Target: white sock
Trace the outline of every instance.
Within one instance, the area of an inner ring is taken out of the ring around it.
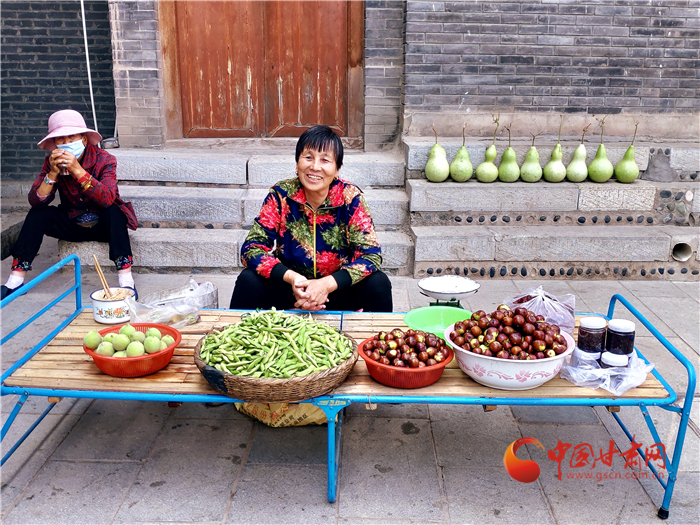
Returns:
[[[134,280],[131,271],[123,273],[118,273],[119,287],[129,287],[134,288],[135,286]]]
[[[16,288],[24,283],[24,276],[22,275],[10,274],[10,275],[6,284],[6,287],[10,289],[14,289]]]

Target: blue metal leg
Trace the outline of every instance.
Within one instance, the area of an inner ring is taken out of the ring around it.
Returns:
[[[0,441],[4,440],[4,438],[15,419],[28,397],[28,393],[24,392],[20,397],[7,420],[5,424],[3,425],[0,437]]]
[[[57,404],[54,402],[49,404],[49,405],[39,417],[23,435],[13,446],[2,458],[0,462],[0,466],[4,465],[9,458],[15,451],[25,440],[53,408]]]
[[[320,408],[325,412],[328,422],[328,491],[328,500],[332,503],[336,501],[341,443],[342,423],[343,419],[342,410],[351,403],[345,400],[317,400],[312,403]],[[336,424],[336,414],[339,418]]]

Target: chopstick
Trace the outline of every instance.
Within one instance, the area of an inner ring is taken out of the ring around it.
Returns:
[[[93,256],[95,263],[95,268],[97,272],[104,290],[105,296],[107,298],[112,298],[111,290],[107,283],[97,258],[94,253]]]

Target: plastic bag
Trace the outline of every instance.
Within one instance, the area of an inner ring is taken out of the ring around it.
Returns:
[[[200,308],[218,308],[218,290],[211,282],[197,283],[194,279],[190,279],[188,283],[183,287],[151,293],[141,298],[141,301],[136,301],[131,297],[126,299],[130,312],[131,322],[142,322],[163,324],[179,328],[198,322],[200,318],[199,313]]]
[[[533,312],[537,315],[543,315],[546,322],[559,326],[561,330],[573,335],[575,324],[575,297],[572,293],[558,298],[544,291],[542,286],[535,288],[531,288],[520,294],[506,299],[504,303],[512,309],[519,307],[523,307]]]
[[[250,403],[234,403],[237,410],[271,427],[302,426],[312,424],[320,425],[326,423],[327,419],[324,411],[320,408],[310,403]]]
[[[649,372],[654,368],[654,364],[648,364],[637,356],[636,352],[633,352],[630,358],[628,367],[622,367],[602,368],[595,357],[577,348],[572,354],[561,370],[560,377],[569,381],[575,385],[592,389],[603,388],[617,397],[622,396],[625,392],[642,384],[647,378]]]

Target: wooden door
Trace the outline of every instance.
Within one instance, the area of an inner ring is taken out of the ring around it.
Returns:
[[[331,126],[342,135],[356,137],[361,135],[363,113],[362,94],[362,52],[363,4],[354,1],[204,1],[174,1],[162,9],[161,19],[165,68],[166,97],[179,91],[182,137],[297,137],[308,127],[320,123]]]

